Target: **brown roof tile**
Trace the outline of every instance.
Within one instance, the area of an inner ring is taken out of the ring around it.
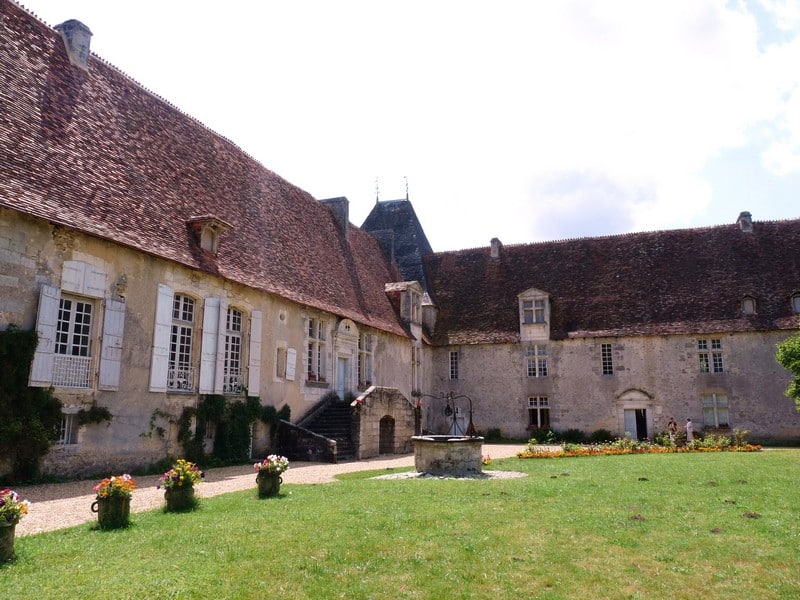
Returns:
[[[377,328],[405,335],[382,287],[398,277],[371,236],[352,226],[345,236],[327,207],[257,162],[239,148],[153,94],[92,54],[88,73],[70,66],[59,35],[15,4],[0,0],[0,147],[4,148],[0,169],[0,205],[91,234],[317,308],[336,313]],[[218,256],[199,250],[186,226],[190,218],[207,213],[233,226],[221,235]]]
[[[753,233],[744,233],[734,224],[707,228],[641,233],[503,247],[499,259],[491,259],[488,248],[433,254],[424,258],[434,300],[440,309],[434,338],[437,344],[510,343],[519,339],[518,294],[533,287],[551,294],[551,338],[707,333],[734,331],[789,329],[797,327],[797,317],[791,313],[790,296],[800,288],[800,219],[774,222],[755,222]],[[757,315],[743,316],[740,302],[748,293],[757,299]]]

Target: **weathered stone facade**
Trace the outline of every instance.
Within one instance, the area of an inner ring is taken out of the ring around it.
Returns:
[[[383,387],[370,387],[352,403],[356,416],[357,459],[364,459],[392,453],[409,453],[412,449],[411,438],[415,433],[416,418],[414,405],[409,401],[408,396],[395,389]]]

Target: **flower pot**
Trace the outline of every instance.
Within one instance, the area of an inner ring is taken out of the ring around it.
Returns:
[[[196,500],[193,485],[170,488],[165,491],[165,498],[167,511],[173,512],[190,510],[196,507]]]
[[[113,529],[125,527],[129,525],[130,510],[130,504],[131,498],[128,496],[113,495],[105,497],[97,497],[91,506],[91,511],[98,514],[98,521],[100,529]]]
[[[0,522],[0,563],[6,562],[8,560],[13,556],[14,552],[15,527],[17,523],[12,523]]]
[[[256,480],[258,487],[258,494],[259,498],[272,497],[278,495],[282,481],[282,477],[278,474],[262,473],[258,473]]]

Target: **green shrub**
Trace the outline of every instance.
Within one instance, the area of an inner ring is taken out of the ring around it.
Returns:
[[[588,438],[583,430],[572,428],[567,430],[560,434],[560,437],[563,442],[575,444],[580,444],[588,441]]]
[[[601,428],[594,431],[589,435],[589,442],[594,443],[604,443],[612,441],[615,437],[609,430]]]
[[[500,442],[502,439],[501,429],[497,428],[490,428],[484,436],[485,442],[495,443]]]
[[[62,403],[54,397],[52,388],[28,387],[28,376],[38,340],[36,331],[23,331],[11,324],[6,331],[0,332],[0,415],[0,455],[10,459],[13,480],[29,480],[38,476],[40,460],[49,452],[51,446],[59,437],[62,418]]]

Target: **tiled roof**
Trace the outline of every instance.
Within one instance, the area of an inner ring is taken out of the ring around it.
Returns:
[[[489,247],[434,254],[424,257],[434,301],[440,309],[434,339],[437,344],[504,343],[519,340],[518,294],[533,287],[548,293],[551,304],[550,338],[709,333],[797,328],[797,317],[791,311],[790,296],[800,289],[800,220],[754,222],[753,233],[745,233],[735,224],[698,229],[663,231],[502,247],[499,259],[491,259]],[[742,299],[746,294],[756,298],[757,315],[742,315]]]
[[[373,237],[351,225],[345,236],[329,209],[300,189],[259,164],[231,142],[214,133],[92,54],[87,73],[70,65],[59,34],[14,3],[0,0],[0,201],[3,206],[93,235],[307,305],[339,314],[386,331],[406,335],[384,292],[384,284],[398,278]],[[221,235],[217,257],[196,246],[186,221],[198,215],[211,215],[232,227]]]
[[[432,252],[432,250],[410,201],[406,200],[381,201],[376,203],[362,225],[362,229],[372,234],[380,241],[386,255],[394,259],[399,268],[401,276],[405,281],[419,281],[423,288],[427,290],[427,282],[422,265],[422,256]]]

